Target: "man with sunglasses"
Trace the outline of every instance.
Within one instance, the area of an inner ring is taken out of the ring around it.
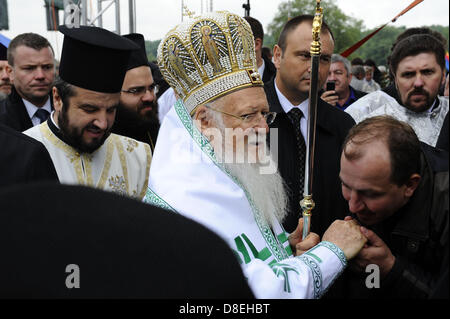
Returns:
[[[153,78],[151,69],[145,49],[145,43],[143,35],[135,33],[123,36],[129,39],[136,43],[141,49],[132,51],[127,66],[127,70],[122,87],[120,98],[120,104],[117,110],[115,122],[113,128],[113,133],[129,137],[148,144],[154,149],[159,128],[158,109],[156,94],[156,83]]]

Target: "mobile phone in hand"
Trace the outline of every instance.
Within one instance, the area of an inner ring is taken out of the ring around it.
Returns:
[[[334,91],[335,89],[335,83],[334,81],[330,81],[326,83],[326,91]]]

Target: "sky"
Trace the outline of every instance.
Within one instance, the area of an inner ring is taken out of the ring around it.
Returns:
[[[7,0],[9,17],[9,31],[1,30],[0,33],[10,38],[25,32],[35,32],[47,38],[55,49],[58,58],[62,49],[63,37],[59,32],[46,32],[46,22],[44,4],[44,0]],[[181,0],[136,0],[136,32],[144,34],[146,40],[159,40],[172,28],[181,22]],[[336,0],[336,4],[348,15],[363,20],[367,29],[376,27],[388,22],[410,4],[413,0]],[[449,26],[449,0],[425,0],[396,21],[392,26],[400,26],[413,27],[436,24]],[[265,30],[276,14],[279,4],[289,0],[250,0],[251,9],[250,14],[261,22]],[[213,10],[226,10],[244,16],[242,5],[248,1],[244,0],[213,0]],[[121,34],[129,33],[129,19],[128,0],[120,0],[120,11],[121,19],[120,28]],[[192,11],[198,14],[209,9],[211,0],[184,0],[184,4]],[[103,28],[115,31],[115,10],[113,4],[104,14]],[[88,0],[89,8],[92,8],[91,18],[97,16],[97,0]],[[326,7],[323,7],[325,19],[326,17]],[[64,21],[60,12],[60,23]],[[104,6],[111,1],[105,1]]]

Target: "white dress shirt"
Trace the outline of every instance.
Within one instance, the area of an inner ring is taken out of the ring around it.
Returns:
[[[261,77],[261,79],[263,78],[264,74],[265,66],[265,62],[263,58],[262,60],[262,64],[258,69],[258,71]]]
[[[303,113],[303,116],[300,121],[300,128],[303,136],[305,140],[305,144],[307,142],[306,137],[307,139],[307,129],[308,107],[308,102],[309,100],[307,99],[301,103],[299,105],[295,106],[280,92],[277,86],[275,81],[274,80],[275,88],[276,92],[281,105],[284,111],[287,113],[295,107],[299,108]]]

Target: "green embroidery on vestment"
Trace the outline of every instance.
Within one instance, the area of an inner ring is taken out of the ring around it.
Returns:
[[[312,257],[308,256],[305,254],[301,255],[303,256],[295,257],[300,259],[303,263],[309,267],[313,278],[314,294],[314,298],[320,298],[323,293],[322,288],[322,283],[323,283],[321,270],[320,267]]]
[[[236,237],[235,240],[235,242],[239,252],[241,252],[244,257],[244,261],[246,264],[250,262],[251,260],[246,248],[241,238],[240,237]]]
[[[144,202],[148,203],[161,208],[177,213],[170,205],[161,198],[154,192],[152,191],[150,187],[148,187],[147,190],[144,200]]]
[[[325,247],[332,251],[339,259],[341,263],[344,268],[347,266],[347,258],[346,258],[344,253],[339,247],[332,243],[327,241],[322,241],[315,247],[317,248],[321,246]]]
[[[322,260],[316,255],[310,252],[306,252],[308,253],[304,253],[312,257],[320,263],[322,263]]]
[[[284,280],[284,291],[288,292],[289,293],[291,292],[289,280],[288,272],[291,271],[295,272],[298,276],[299,273],[295,268],[287,264],[281,263],[276,263],[272,265],[272,269],[277,277],[283,276]]]

